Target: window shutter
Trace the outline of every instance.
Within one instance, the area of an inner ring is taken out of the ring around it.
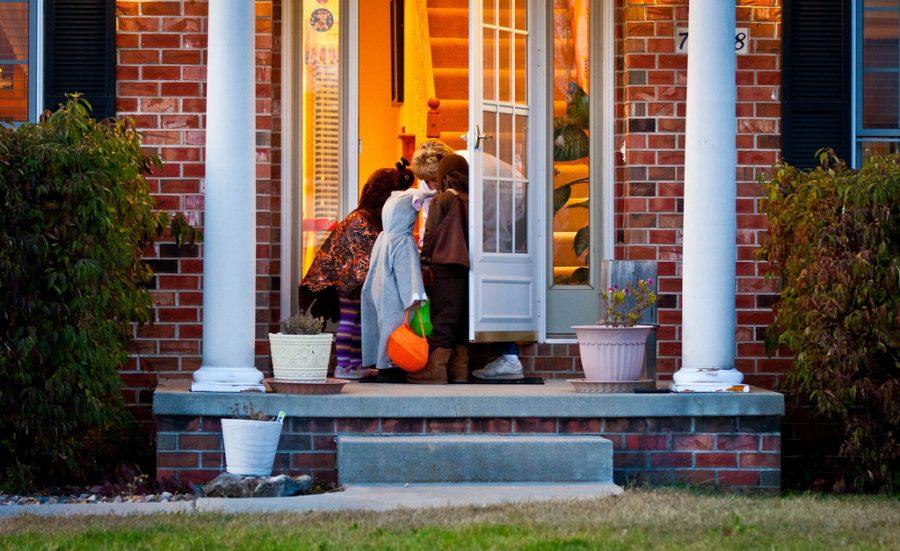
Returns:
[[[65,93],[81,92],[93,108],[93,117],[98,118],[115,117],[115,0],[45,0],[45,51],[44,108],[54,109],[65,100]]]
[[[843,158],[849,160],[851,148],[851,34],[852,28],[850,4],[852,0],[785,0],[783,22],[783,59],[782,154],[787,161],[799,167],[811,167],[816,165],[815,152],[824,147],[832,148]]]

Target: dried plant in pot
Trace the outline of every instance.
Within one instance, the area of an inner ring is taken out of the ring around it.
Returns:
[[[647,339],[655,326],[638,324],[645,310],[656,302],[656,296],[651,287],[653,283],[652,279],[637,281],[622,288],[612,287],[601,294],[601,318],[597,325],[574,326],[579,346],[580,355],[586,382],[617,382],[638,381],[642,374]]]
[[[321,332],[324,325],[323,319],[312,316],[308,310],[281,322],[281,331],[276,334],[269,333],[274,378],[278,380],[311,383],[320,383],[326,380],[331,351],[333,334]]]
[[[252,404],[236,405],[232,407],[232,418],[223,418],[221,421],[227,473],[248,476],[267,476],[271,474],[275,456],[283,424],[283,413],[276,417],[270,416],[255,409]]]

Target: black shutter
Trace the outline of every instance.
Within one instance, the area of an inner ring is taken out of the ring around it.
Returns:
[[[815,152],[822,147],[831,147],[843,158],[849,160],[852,140],[851,113],[851,37],[852,33],[851,0],[785,0],[783,15],[783,59],[782,154],[787,161],[799,167],[816,166]]]
[[[103,118],[115,116],[115,0],[45,0],[45,51],[44,108],[53,110],[65,100],[65,93],[80,92],[92,105],[94,118]]]

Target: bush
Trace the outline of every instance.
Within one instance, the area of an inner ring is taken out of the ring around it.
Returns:
[[[841,432],[840,454],[845,461],[835,480],[837,488],[893,490],[898,483],[898,425],[900,421],[900,393],[898,387],[900,330],[898,305],[900,270],[900,155],[869,159],[859,171],[852,170],[828,152],[822,152],[820,167],[805,172],[787,165],[778,165],[768,187],[768,199],[765,204],[770,233],[759,255],[770,263],[770,276],[781,282],[781,296],[774,308],[777,319],[768,332],[771,346],[786,345],[796,356],[786,380],[787,387],[804,395],[819,415],[837,424]]]
[[[90,105],[76,96],[38,123],[0,129],[0,375],[0,487],[17,491],[53,484],[85,482],[112,468],[117,460],[115,446],[128,436],[131,421],[123,405],[117,369],[126,363],[133,324],[150,320],[151,300],[146,288],[153,274],[141,260],[141,250],[163,234],[171,221],[165,213],[155,212],[144,175],[161,162],[140,152],[140,137],[127,120],[96,122],[89,117]],[[170,223],[179,237],[193,237],[182,217]]]

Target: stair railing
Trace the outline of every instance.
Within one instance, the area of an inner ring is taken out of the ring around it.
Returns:
[[[419,35],[418,45],[423,63],[424,79],[427,97],[431,98],[436,97],[430,33],[427,0],[417,0],[417,6],[416,12],[418,17]]]

